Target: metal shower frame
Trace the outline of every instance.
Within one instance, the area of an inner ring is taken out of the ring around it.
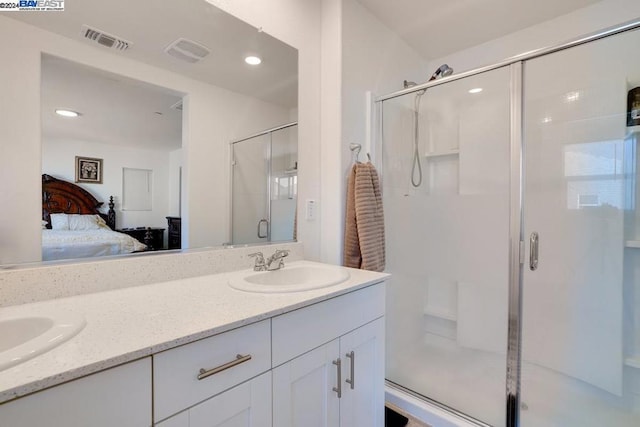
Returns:
[[[267,160],[267,165],[266,198],[267,242],[271,242],[271,218],[272,190],[271,186],[272,174],[271,156],[272,144],[272,140],[271,135],[275,132],[299,125],[297,121],[281,125],[235,140],[229,142],[229,162],[230,166],[229,183],[229,211],[228,238],[230,246],[234,244],[232,240],[233,234],[233,191],[234,169],[234,145],[240,143],[266,135],[270,135],[269,144],[269,154]],[[259,224],[258,229],[259,232]]]
[[[379,105],[376,116],[378,124],[378,145],[382,144],[382,131],[383,101],[388,100],[475,75],[505,67],[510,67],[510,208],[508,326],[506,379],[506,427],[520,427],[520,397],[522,326],[522,295],[525,249],[523,216],[524,212],[524,144],[522,116],[524,95],[523,90],[524,62],[536,58],[640,28],[640,17],[620,25],[612,27],[557,45],[543,48],[515,56],[493,64],[410,87],[399,91],[377,97],[374,102]],[[443,404],[426,397],[428,402],[467,421],[483,427],[491,426]],[[425,401],[425,397],[388,380],[387,385],[405,392]],[[382,158],[376,160],[382,165]]]

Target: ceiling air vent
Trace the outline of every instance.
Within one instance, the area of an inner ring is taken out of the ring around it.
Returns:
[[[175,58],[191,63],[195,63],[201,60],[209,54],[210,54],[210,50],[206,47],[196,42],[183,38],[179,38],[169,45],[165,50],[166,53]]]
[[[128,48],[132,46],[132,43],[127,41],[123,39],[104,32],[104,31],[84,25],[82,27],[82,35],[83,37],[101,45],[108,48],[123,51],[127,50]]]

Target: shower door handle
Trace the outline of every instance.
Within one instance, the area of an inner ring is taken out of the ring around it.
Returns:
[[[530,264],[529,266],[531,271],[535,271],[538,267],[539,242],[539,236],[537,232],[532,232],[530,236]]]
[[[268,220],[264,219],[260,219],[257,226],[257,234],[258,238],[264,238],[268,237]],[[262,231],[262,224],[265,224],[265,233],[263,236]]]

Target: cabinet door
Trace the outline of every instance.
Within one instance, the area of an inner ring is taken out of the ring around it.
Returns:
[[[223,393],[201,403],[187,410],[156,425],[160,427],[272,427],[271,371],[237,386]]]
[[[340,405],[337,393],[332,389],[338,386],[337,367],[333,362],[339,357],[339,340],[334,340],[322,346],[284,364],[273,370],[273,414],[274,426],[281,427],[335,427],[339,425],[339,415]]]
[[[342,365],[343,372],[342,397],[340,405],[340,426],[347,427],[365,426],[370,427],[384,427],[384,343],[385,337],[384,318],[380,318],[347,334],[340,338],[340,356],[343,360]]]
[[[0,427],[40,427],[44,426],[85,427],[142,427],[151,425],[151,358],[147,358],[85,377],[0,405]]]
[[[271,427],[272,415],[271,382],[271,371],[255,378],[194,407],[189,410],[189,427]]]

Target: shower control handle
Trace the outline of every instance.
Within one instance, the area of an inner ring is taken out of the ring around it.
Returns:
[[[341,364],[341,360],[339,357],[338,359],[331,362],[337,367],[337,387],[333,387],[332,390],[337,393],[337,397],[340,398],[342,397],[342,386],[341,382],[342,382]]]
[[[538,266],[539,244],[539,236],[537,232],[532,232],[530,236],[530,259],[529,266],[531,271],[537,270]]]

